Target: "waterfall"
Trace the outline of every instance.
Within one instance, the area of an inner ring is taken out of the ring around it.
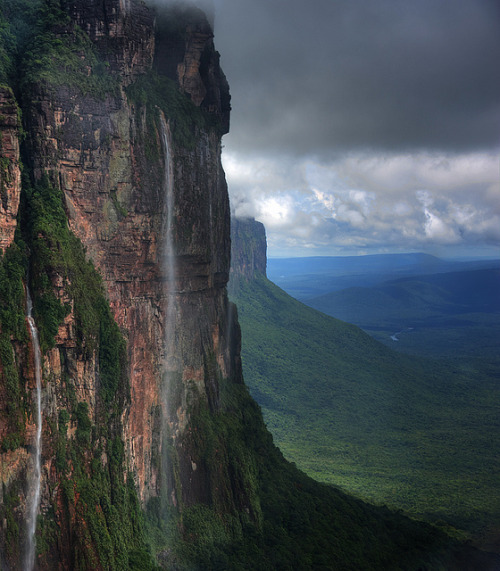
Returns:
[[[175,368],[175,329],[177,309],[176,296],[176,256],[174,234],[174,187],[173,164],[170,146],[170,132],[169,127],[162,113],[161,116],[161,131],[165,162],[164,191],[166,210],[166,216],[164,229],[165,253],[163,262],[166,287],[166,309],[164,327],[165,373],[165,377],[161,392],[162,396],[163,414],[162,425],[163,423],[162,436],[164,448],[162,454],[162,476],[164,492],[164,501],[167,497],[167,484],[168,464],[166,446],[169,437],[168,420],[168,394]]]
[[[27,302],[27,317],[33,348],[34,356],[36,387],[36,431],[34,451],[34,464],[33,468],[28,476],[28,498],[27,521],[27,544],[25,570],[30,571],[34,568],[36,543],[35,536],[37,520],[37,516],[40,502],[41,476],[41,444],[42,422],[41,399],[41,384],[42,378],[41,359],[41,355],[38,332],[33,316],[33,305],[30,293],[28,288],[26,288]]]
[[[165,158],[164,190],[167,210],[165,236],[166,243],[165,260],[165,276],[167,284],[167,292],[168,298],[166,324],[168,330],[169,326],[173,327],[175,320],[175,291],[176,269],[176,260],[174,240],[174,215],[173,217],[174,202],[173,167],[170,149],[170,132],[169,127],[165,120],[163,115],[161,115],[162,136]]]

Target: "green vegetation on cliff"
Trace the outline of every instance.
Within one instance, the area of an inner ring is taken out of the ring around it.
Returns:
[[[124,446],[121,437],[120,417],[130,394],[127,381],[125,341],[111,314],[100,275],[86,258],[82,244],[69,229],[60,191],[45,176],[32,186],[25,176],[23,188],[22,226],[30,257],[30,285],[34,301],[34,315],[39,330],[42,352],[54,347],[54,338],[63,319],[72,311],[75,325],[76,351],[82,357],[92,359],[93,354],[97,356],[98,375],[96,423],[90,419],[88,402],[77,400],[73,378],[68,368],[64,351],[60,350],[63,367],[61,406],[57,419],[49,418],[50,442],[55,451],[62,496],[67,513],[76,512],[73,530],[75,537],[71,546],[75,569],[103,568],[108,569],[133,569],[128,559],[143,560],[145,569],[153,568],[143,530],[142,515],[131,475],[125,480]],[[38,546],[41,558],[49,560],[58,537],[50,523],[41,527],[42,540]],[[67,422],[76,425],[75,438],[67,438]],[[57,291],[64,292],[65,302],[57,297]],[[55,515],[59,506],[55,503],[53,509]]]
[[[125,90],[131,103],[137,106],[136,112],[139,119],[145,110],[146,131],[149,135],[160,131],[159,124],[159,110],[163,112],[166,118],[171,124],[173,137],[176,144],[187,149],[193,149],[201,132],[214,128],[220,128],[217,117],[197,106],[180,91],[176,82],[155,70],[151,71],[140,77]],[[157,159],[159,155],[159,149],[158,142],[151,138],[143,140],[144,149],[147,157],[151,160]]]
[[[28,339],[25,323],[25,296],[23,282],[26,273],[27,259],[22,245],[13,244],[0,260],[0,382],[4,388],[7,405],[7,420],[8,432],[0,444],[2,451],[14,450],[24,443],[26,410],[24,405],[25,399],[25,387],[21,381],[16,361],[15,348],[26,344]]]
[[[90,419],[88,403],[77,399],[73,377],[69,367],[67,350],[60,349],[62,372],[61,386],[57,388],[60,406],[56,417],[47,411],[45,421],[49,431],[45,438],[45,455],[54,454],[56,474],[51,474],[51,485],[55,487],[48,513],[40,521],[37,545],[39,563],[49,567],[56,562],[61,549],[70,551],[74,569],[155,569],[144,530],[143,518],[132,475],[125,477],[126,470],[120,420],[124,406],[130,397],[127,380],[125,342],[111,314],[100,276],[86,257],[82,245],[69,229],[62,203],[62,194],[45,176],[33,185],[25,174],[16,242],[3,255],[0,266],[0,379],[9,403],[6,410],[8,433],[1,443],[2,451],[13,450],[25,446],[25,426],[30,407],[25,378],[18,371],[27,354],[29,337],[26,331],[24,282],[29,274],[34,306],[34,314],[40,335],[41,348],[44,353],[54,347],[56,334],[63,319],[72,311],[74,319],[75,337],[80,343],[75,349],[80,358],[96,359],[98,374],[96,423]],[[16,560],[24,527],[19,516],[21,482],[3,491],[5,501],[0,511],[8,525],[4,534],[10,543],[3,546],[8,557]],[[70,545],[61,546],[61,530],[68,530],[70,513],[73,538]],[[77,428],[74,437],[68,437],[68,424]],[[57,295],[64,291],[64,303]]]
[[[100,382],[97,397],[98,408],[97,423],[90,421],[87,402],[78,401],[64,351],[60,353],[63,368],[61,406],[56,418],[49,414],[46,419],[49,430],[46,440],[47,453],[54,452],[59,492],[52,496],[53,502],[47,515],[41,520],[37,545],[39,561],[51,562],[61,548],[58,526],[66,527],[68,514],[76,513],[73,525],[74,540],[66,549],[71,550],[74,569],[88,569],[102,566],[107,569],[154,569],[143,530],[142,514],[132,477],[124,478],[125,464],[120,424],[120,415],[129,396],[126,374],[125,342],[111,314],[100,276],[85,258],[83,247],[69,229],[62,204],[62,195],[46,177],[33,185],[23,176],[23,198],[16,241],[6,252],[0,264],[0,378],[9,402],[7,409],[9,433],[1,443],[3,452],[25,446],[25,420],[30,407],[25,378],[20,378],[19,367],[28,350],[28,336],[26,328],[24,283],[29,272],[35,315],[43,353],[54,346],[54,338],[62,321],[72,307],[75,318],[76,335],[81,344],[76,350],[83,356],[96,353]],[[13,512],[14,505],[18,514],[19,495],[15,487],[8,493],[4,490],[6,501],[0,509],[7,523],[6,535],[10,543],[7,554],[15,560],[23,526]],[[55,281],[69,298],[63,305],[56,295]],[[69,438],[67,432],[69,422],[76,427],[75,438]],[[60,512],[59,497],[64,501],[64,512]]]
[[[261,275],[250,281],[242,281],[234,296],[239,308],[243,338],[242,351],[245,378],[253,395],[263,408],[264,418],[285,456],[317,479],[338,485],[365,498],[399,508],[417,516],[477,533],[499,521],[500,507],[496,474],[499,470],[498,392],[494,380],[469,369],[464,371],[458,363],[441,363],[399,355],[383,346],[355,327],[320,313],[296,301]]]
[[[352,570],[432,569],[445,569],[450,540],[447,536],[426,524],[416,522],[386,509],[368,505],[333,487],[314,481],[284,459],[263,422],[261,412],[244,385],[229,379],[221,379],[221,409],[217,411],[202,409],[192,411],[190,436],[203,452],[203,460],[197,470],[203,470],[203,464],[213,464],[213,473],[219,473],[219,479],[206,485],[219,487],[245,485],[234,497],[251,500],[235,507],[235,512],[212,503],[187,506],[180,513],[182,534],[169,553],[165,552],[165,568],[214,571],[251,569],[262,571],[309,569]],[[158,525],[161,518],[151,505],[150,522]],[[228,473],[219,471],[224,465],[229,467]],[[223,460],[225,456],[230,460],[227,465]]]
[[[38,82],[45,82],[53,86],[65,86],[76,89],[82,94],[101,98],[108,94],[118,94],[118,81],[115,75],[110,72],[108,63],[100,58],[94,46],[86,34],[76,25],[72,24],[66,12],[59,8],[54,9],[50,6],[43,6],[39,13],[34,36],[23,55],[23,72],[22,85],[25,89]]]
[[[75,335],[83,354],[91,355],[98,347],[101,388],[101,397],[106,404],[111,403],[117,394],[127,394],[125,367],[126,360],[125,343],[113,318],[106,299],[101,277],[86,258],[82,244],[69,229],[62,202],[62,192],[51,185],[48,177],[44,176],[33,188],[26,179],[24,184],[25,200],[26,240],[29,244],[32,256],[31,287],[38,294],[34,301],[35,316],[40,330],[41,347],[44,351],[52,347],[60,324],[67,314],[73,311],[75,320]],[[59,287],[71,298],[65,302],[57,298],[54,289],[54,280],[62,280]]]
[[[109,66],[99,55],[86,33],[73,23],[59,0],[0,0],[0,83],[7,83],[24,91],[41,82],[54,86],[63,86],[77,89],[80,93],[102,98],[107,94],[117,94],[118,84],[116,77],[109,71]]]

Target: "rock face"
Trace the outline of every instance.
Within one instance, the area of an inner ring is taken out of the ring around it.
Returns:
[[[85,58],[84,74],[91,78],[105,68],[115,83],[99,93],[81,87],[77,82],[61,82],[41,75],[22,95],[26,134],[26,164],[35,182],[47,174],[54,189],[60,189],[70,229],[81,241],[89,258],[102,276],[111,311],[126,340],[129,395],[125,399],[118,428],[125,446],[125,467],[133,476],[142,505],[161,495],[178,509],[201,502],[211,504],[216,500],[226,511],[245,502],[245,491],[211,485],[215,480],[190,434],[191,411],[207,406],[213,412],[220,407],[219,380],[223,378],[242,384],[238,347],[230,332],[235,318],[225,295],[230,263],[230,218],[227,188],[221,164],[221,136],[229,126],[229,92],[212,39],[212,29],[201,11],[175,8],[157,16],[142,0],[69,0],[61,5],[69,17],[50,31],[61,39],[85,31],[96,59]],[[79,316],[75,313],[72,278],[53,267],[48,274],[51,292],[67,308],[53,343],[44,356],[44,412],[42,510],[56,509],[56,521],[62,533],[58,540],[59,568],[73,565],[67,540],[78,517],[78,504],[66,515],[53,507],[62,503],[62,482],[55,458],[55,440],[48,438],[60,424],[60,409],[71,406],[67,385],[73,386],[75,402],[85,403],[91,422],[98,424],[102,406],[99,349],[79,337]],[[0,206],[0,247],[5,248],[13,241],[20,191],[20,181],[17,106],[10,90],[0,89],[0,114],[2,200]],[[28,422],[23,447],[2,455],[2,482],[7,486],[26,469],[26,452],[33,426]],[[171,215],[177,277],[173,282],[166,272],[166,219]],[[161,80],[160,98],[168,91],[170,99],[152,100],[149,91],[134,91],[134,84],[141,81],[149,85]],[[169,169],[173,178],[173,212],[168,212],[165,180]],[[78,424],[69,421],[67,436],[74,439]],[[175,305],[172,323],[167,324],[168,306]],[[41,566],[56,565],[49,556]],[[222,464],[216,470],[228,472]]]
[[[265,229],[263,224],[252,218],[232,218],[231,223],[231,271],[230,276],[232,285],[235,285],[237,281],[242,279],[247,280],[253,279],[257,273],[266,276],[267,260],[267,245]]]
[[[74,23],[78,24],[88,35],[100,54],[106,58],[111,70],[120,73],[124,85],[128,85],[139,75],[149,70],[154,52],[154,41],[153,14],[144,2],[137,2],[133,0],[108,0],[104,1],[90,0],[67,0],[66,9]]]
[[[4,251],[13,242],[21,191],[21,179],[19,157],[19,132],[20,126],[17,103],[11,90],[6,87],[0,87],[0,250]]]
[[[152,127],[147,115],[155,112],[129,100],[123,92],[100,99],[90,96],[84,97],[63,86],[48,90],[39,85],[29,112],[30,135],[34,173],[49,171],[58,173],[58,183],[63,191],[70,227],[79,238],[104,279],[112,311],[128,340],[131,395],[131,405],[124,417],[124,434],[130,463],[137,480],[142,501],[159,493],[159,473],[151,458],[157,453],[153,444],[157,410],[162,404],[161,380],[165,369],[164,333],[166,309],[166,289],[163,262],[166,209],[164,182],[165,158],[161,130],[157,124]],[[203,386],[203,355],[214,351],[227,374],[228,368],[219,346],[217,317],[224,307],[223,291],[229,272],[229,230],[227,190],[220,161],[220,134],[208,131],[197,134],[195,148],[174,147],[175,227],[178,304],[177,326],[182,328],[177,354],[176,371],[186,383],[193,377]],[[133,78],[153,67],[153,14],[140,2],[120,2],[116,0],[97,3],[70,2],[69,12],[80,27],[87,31],[101,53],[109,53],[110,68],[118,74],[121,86],[126,87]],[[212,77],[223,77],[222,72],[205,74],[206,85],[198,71],[201,53],[215,54],[208,24],[196,22],[206,32],[198,32],[197,41],[176,46],[178,51],[185,49],[184,60],[189,61],[189,79],[179,77],[179,85],[199,106],[204,102],[201,93],[220,93],[221,86],[208,83]],[[154,163],[146,154],[143,143],[146,138],[152,138],[156,153]],[[178,410],[170,421],[176,427],[185,424],[186,411]],[[188,21],[175,38],[193,33]],[[216,106],[213,113],[225,116],[229,110]]]
[[[230,97],[227,81],[219,65],[219,54],[214,50],[212,25],[208,21],[205,13],[193,7],[189,8],[182,8],[174,5],[169,11],[158,15],[158,20],[162,29],[156,34],[155,66],[166,75],[177,82],[183,92],[189,95],[194,104],[208,111],[219,118],[224,134],[229,131]],[[182,28],[173,31],[169,23],[173,19],[183,22]]]

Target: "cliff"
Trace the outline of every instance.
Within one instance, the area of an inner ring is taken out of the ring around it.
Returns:
[[[21,17],[32,33],[20,37],[4,76],[18,96],[7,86],[0,91],[2,152],[0,234],[2,250],[13,243],[17,217],[19,240],[13,247],[18,257],[15,276],[4,274],[5,290],[16,279],[15,303],[17,324],[2,323],[4,342],[0,434],[3,443],[2,478],[4,489],[4,549],[13,569],[22,557],[25,532],[22,518],[28,504],[31,445],[35,427],[32,347],[20,322],[24,311],[23,281],[32,291],[43,354],[42,514],[64,531],[47,539],[38,559],[40,567],[72,566],[79,557],[100,566],[118,547],[99,549],[97,535],[110,526],[89,533],[83,489],[66,490],[64,481],[76,479],[80,469],[90,483],[110,472],[112,442],[124,442],[118,470],[130,475],[143,508],[152,497],[179,508],[203,502],[219,502],[230,510],[246,500],[229,490],[214,489],[204,461],[193,454],[196,441],[190,434],[190,410],[204,402],[213,411],[220,407],[218,376],[241,382],[235,347],[226,334],[229,309],[225,291],[229,268],[229,211],[227,190],[220,160],[220,138],[229,126],[229,91],[212,41],[213,33],[201,10],[173,8],[158,15],[142,1],[107,0],[96,3],[76,1],[24,2],[22,7],[5,4],[2,18],[15,34]],[[165,222],[172,217],[176,272],[174,282],[167,276]],[[23,156],[25,176],[21,185],[19,108],[24,120]],[[174,181],[174,198],[167,207],[165,182],[168,170]],[[92,448],[99,450],[100,468],[92,468]],[[167,305],[175,304],[174,322],[167,325]],[[62,456],[78,455],[63,468]],[[88,450],[71,451],[85,440]],[[120,342],[113,320],[118,324],[125,343]],[[79,425],[85,424],[85,435],[79,439]],[[29,265],[31,280],[23,275]]]
[[[231,254],[231,267],[230,276],[231,282],[234,287],[239,280],[248,280],[253,278],[258,274],[266,276],[267,260],[267,243],[264,225],[254,219],[248,218],[243,219],[239,218],[232,218],[231,223],[231,241],[232,245]]]
[[[228,194],[221,162],[221,138],[229,126],[230,96],[213,42],[212,29],[201,10],[173,5],[157,13],[142,0],[26,0],[2,3],[3,43],[0,47],[1,164],[2,198],[0,213],[0,235],[5,251],[0,268],[0,393],[1,563],[11,570],[24,567],[32,538],[27,524],[33,499],[36,420],[35,336],[27,334],[26,291],[31,291],[42,356],[42,418],[40,500],[34,568],[41,569],[130,569],[237,568],[259,559],[261,569],[288,568],[340,567],[350,560],[357,569],[371,561],[386,569],[398,561],[421,561],[442,550],[443,536],[317,485],[284,462],[242,380],[238,316],[226,293],[230,259],[230,223]],[[251,264],[265,270],[261,253]]]
[[[20,197],[20,179],[21,175],[19,155],[20,149],[19,141],[20,121],[17,104],[11,89],[5,86],[0,86],[0,93],[0,221],[0,249],[4,252],[13,242]]]

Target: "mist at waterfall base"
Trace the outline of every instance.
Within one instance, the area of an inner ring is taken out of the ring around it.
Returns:
[[[27,541],[24,567],[25,571],[30,571],[34,568],[36,540],[35,536],[37,524],[37,517],[40,503],[41,473],[41,443],[42,421],[41,382],[42,378],[41,355],[38,331],[33,316],[33,304],[29,290],[26,287],[27,305],[27,319],[29,327],[33,349],[34,359],[34,369],[36,384],[36,425],[35,440],[33,448],[33,461],[28,474],[28,495],[26,521],[27,529]]]

